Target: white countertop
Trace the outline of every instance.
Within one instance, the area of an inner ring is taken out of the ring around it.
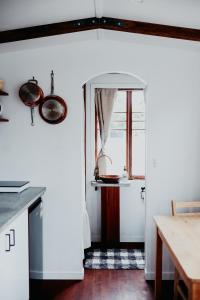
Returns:
[[[46,189],[47,188],[41,187],[31,187],[27,189],[20,193],[0,193],[0,232],[5,228],[18,216],[26,209],[32,205],[39,198],[43,195]]]

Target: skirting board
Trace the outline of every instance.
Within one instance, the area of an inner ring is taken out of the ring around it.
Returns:
[[[138,236],[126,235],[122,235],[124,236],[120,236],[120,242],[124,242],[128,243],[129,242],[133,242],[137,243],[140,242],[144,242],[144,236]],[[97,234],[92,234],[92,242],[100,242],[101,240],[101,236]]]
[[[30,278],[32,279],[36,279],[53,280],[83,280],[84,278],[84,269],[83,269],[79,272],[50,272],[34,271],[30,271]]]
[[[128,235],[121,235],[120,238],[120,242],[128,242],[133,243],[131,242],[135,243],[139,243],[144,242],[144,236],[140,236]]]
[[[91,238],[92,242],[100,242],[101,241],[101,237],[100,234],[91,233]]]
[[[162,275],[162,279],[165,280],[173,280],[174,278],[174,272],[163,272]],[[148,280],[155,280],[155,272],[146,272],[145,270],[145,279]]]

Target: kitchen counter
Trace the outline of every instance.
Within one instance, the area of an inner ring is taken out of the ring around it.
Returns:
[[[0,193],[0,233],[5,228],[17,217],[26,209],[33,205],[38,198],[40,198],[44,193],[46,189],[45,187],[31,187],[27,189],[20,193]]]

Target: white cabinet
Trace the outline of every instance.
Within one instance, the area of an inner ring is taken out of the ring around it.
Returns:
[[[28,212],[26,209],[22,214],[13,221],[5,230],[0,233],[0,299],[5,300],[29,300],[29,267],[28,234]]]

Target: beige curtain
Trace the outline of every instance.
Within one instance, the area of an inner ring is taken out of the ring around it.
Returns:
[[[107,165],[109,160],[107,156],[106,155],[106,143],[108,139],[109,135],[111,120],[113,109],[114,104],[117,94],[117,89],[109,88],[99,88],[95,89],[95,104],[98,117],[100,132],[101,145],[101,149],[99,154],[97,163],[99,168],[99,173],[100,175],[107,174]]]

